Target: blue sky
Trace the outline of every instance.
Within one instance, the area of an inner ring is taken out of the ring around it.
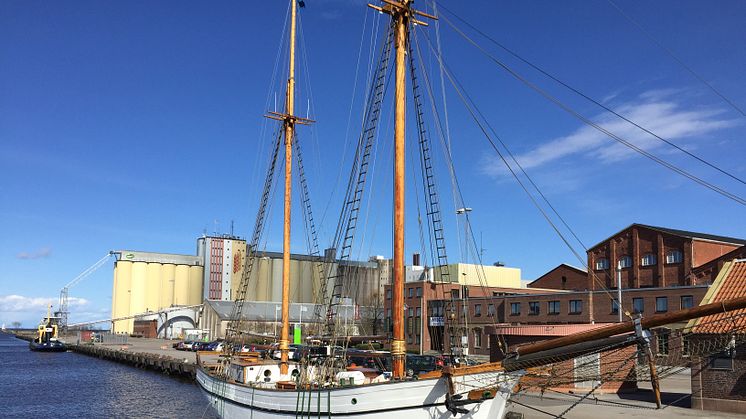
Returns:
[[[32,326],[66,283],[113,248],[192,254],[202,232],[227,232],[233,219],[237,235],[250,236],[273,128],[262,115],[274,107],[274,93],[282,97],[283,57],[274,71],[286,10],[285,2],[45,2],[0,0],[0,293],[0,324],[21,321]],[[746,238],[744,207],[624,149],[513,79],[442,22],[443,57],[504,141],[587,246],[635,222]],[[552,74],[653,131],[744,179],[746,120],[679,65],[606,2],[478,1],[443,3],[460,16]],[[308,0],[302,15],[303,63],[298,76],[298,114],[311,116],[319,122],[299,130],[316,214],[323,246],[333,233],[352,151],[360,122],[360,107],[372,28],[381,18],[360,0]],[[562,262],[578,264],[502,166],[454,92],[446,86],[455,165],[476,236],[483,236],[484,260],[522,268],[524,279],[533,279]],[[746,36],[746,4],[738,1],[711,3],[690,1],[618,2],[620,6],[717,89],[746,109],[746,51],[739,45]],[[746,195],[745,186],[676,152],[574,96],[469,31],[496,56],[588,118],[636,144],[737,195]],[[391,103],[384,106],[371,196],[364,209],[368,215],[356,254],[363,259],[375,253],[390,257]],[[112,272],[109,264],[73,289],[73,320],[105,318],[110,312]],[[450,184],[440,148],[436,153],[450,260],[474,260],[460,252]],[[420,249],[415,196],[408,197],[407,254]],[[275,215],[268,230],[266,249],[279,250],[279,219]],[[300,216],[294,223],[293,251],[306,251]],[[435,58],[427,54],[424,64],[436,84],[440,84]],[[434,26],[424,29],[434,37]]]

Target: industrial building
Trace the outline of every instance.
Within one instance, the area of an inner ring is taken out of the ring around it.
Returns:
[[[121,318],[149,312],[154,312],[174,306],[188,306],[202,303],[203,260],[194,255],[183,255],[122,250],[114,265],[112,301],[112,319]],[[112,331],[116,333],[132,333],[134,329],[134,317],[113,322]]]
[[[125,318],[113,322],[112,331],[118,333],[133,333],[135,320],[158,319],[158,336],[164,336],[164,329],[173,334],[174,325],[165,321],[166,317],[154,314],[169,308],[197,305],[207,301],[235,301],[241,283],[247,248],[246,240],[230,235],[201,236],[197,241],[196,255],[171,254],[123,250],[114,267],[112,302],[112,319]],[[338,268],[343,282],[341,299],[354,300],[354,306],[378,307],[377,311],[382,311],[383,286],[388,283],[391,268],[390,260],[375,256],[368,261],[337,261],[331,266],[323,266],[324,257],[299,254],[291,254],[290,275],[290,300],[294,303],[311,304],[328,300],[329,296],[319,299],[322,272],[336,273]],[[282,286],[282,252],[259,252],[255,258],[245,300],[256,302],[281,302]],[[198,325],[200,310],[192,310],[193,314],[189,324]],[[332,290],[332,284],[328,284],[328,291]],[[381,319],[377,313],[374,318]]]

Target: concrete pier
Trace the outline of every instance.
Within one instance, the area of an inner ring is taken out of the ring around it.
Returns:
[[[196,353],[188,351],[179,351],[171,348],[172,341],[167,341],[156,339],[141,339],[135,338],[129,340],[127,344],[119,344],[115,345],[83,343],[79,344],[73,343],[67,343],[68,350],[82,354],[125,364],[140,368],[147,369],[163,373],[167,375],[189,379],[193,379],[196,373]],[[15,333],[17,338],[29,341],[33,339],[31,334]],[[65,342],[70,342],[74,339],[69,339]]]

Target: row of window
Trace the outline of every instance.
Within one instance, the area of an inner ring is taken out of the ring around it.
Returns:
[[[570,300],[568,306],[568,314],[578,314],[582,313],[583,307],[583,300]],[[547,301],[547,313],[553,315],[560,314],[561,309],[559,300]],[[536,301],[528,302],[528,315],[538,315],[541,313],[540,302]],[[510,316],[521,315],[521,302],[514,302],[510,304]]]
[[[412,298],[416,297],[418,298],[422,297],[422,287],[418,287],[416,288],[408,288],[408,293],[407,298]],[[386,292],[386,299],[390,300],[392,297],[392,291],[393,290],[389,289]]]
[[[581,314],[583,310],[583,300],[570,300],[568,303],[568,314]],[[655,297],[656,313],[663,313],[668,311],[668,296]],[[636,297],[632,299],[632,309],[635,314],[644,313],[645,301],[644,297]],[[554,315],[560,314],[561,308],[561,303],[557,300],[547,302],[547,314]],[[680,296],[680,306],[681,310],[690,308],[694,306],[694,297],[690,295]],[[528,315],[537,315],[541,314],[540,301],[528,302]],[[514,302],[510,304],[510,316],[516,316],[521,314],[521,302]],[[611,314],[618,314],[619,307],[617,300],[611,300]]]
[[[666,264],[670,264],[681,263],[683,260],[683,255],[681,251],[677,250],[671,250],[666,252],[665,261]],[[642,266],[652,266],[657,264],[657,258],[655,254],[649,253],[641,257],[640,264]],[[610,265],[609,259],[605,258],[599,258],[594,265],[595,270],[604,270],[609,269]],[[618,261],[617,265],[621,268],[628,268],[632,267],[632,258],[627,255],[623,255]]]
[[[655,297],[655,313],[663,313],[668,311],[668,296],[661,296],[659,297]],[[632,305],[633,313],[638,314],[644,312],[644,308],[645,306],[643,297],[637,297],[632,299]],[[680,296],[680,309],[688,309],[694,307],[694,297],[690,295]],[[618,304],[614,299],[612,302],[612,314],[618,314]]]

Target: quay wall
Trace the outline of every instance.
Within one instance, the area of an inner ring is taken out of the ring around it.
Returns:
[[[126,345],[118,345],[112,346],[85,344],[67,344],[67,348],[72,351],[81,354],[124,364],[139,368],[155,371],[171,376],[193,380],[196,374],[196,364],[188,359],[178,359],[167,355],[128,350]],[[26,341],[30,341],[34,338],[33,333],[15,333],[15,337]],[[185,352],[184,355],[192,354],[189,352]]]

